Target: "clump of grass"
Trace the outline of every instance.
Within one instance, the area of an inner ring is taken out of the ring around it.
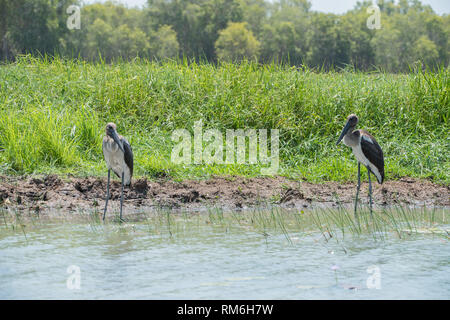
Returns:
[[[319,233],[323,235],[326,240],[334,239],[338,241],[348,238],[371,237],[375,240],[383,240],[390,237],[403,238],[415,234],[432,234],[448,237],[448,212],[444,209],[412,209],[405,207],[386,208],[375,210],[370,215],[369,208],[361,207],[357,218],[354,214],[353,210],[341,207],[337,209],[319,209],[307,211],[288,210],[277,207],[261,207],[241,212],[225,212],[221,209],[211,207],[206,214],[199,214],[175,213],[171,210],[159,209],[155,212],[146,216],[145,220],[150,233],[170,235],[170,237],[188,234],[194,230],[209,226],[223,232],[237,231],[254,232],[263,236],[267,239],[276,234],[283,234],[288,242],[292,244],[292,236],[306,236]]]
[[[283,65],[260,65],[250,62],[235,64],[224,63],[217,65],[179,61],[151,62],[139,59],[133,62],[103,63],[89,63],[58,58],[42,59],[25,56],[0,68],[0,160],[2,173],[72,173],[76,175],[103,175],[101,140],[105,123],[111,121],[116,122],[120,133],[129,138],[136,155],[135,174],[153,177],[169,177],[174,179],[201,178],[213,175],[235,175],[254,176],[260,174],[261,165],[175,165],[169,160],[174,143],[169,139],[174,129],[185,128],[191,132],[195,121],[202,119],[204,129],[217,128],[224,134],[226,129],[280,129],[280,174],[294,178],[305,178],[313,182],[354,180],[357,167],[349,149],[335,146],[336,139],[348,113],[357,113],[360,117],[360,126],[368,130],[375,136],[385,152],[387,180],[405,176],[427,178],[446,184],[450,183],[449,124],[449,69],[441,69],[436,72],[417,71],[404,75],[378,73],[370,74],[346,70],[339,72],[314,72],[306,68],[298,69]]]
[[[260,207],[238,212],[234,211],[225,211],[220,208],[208,208],[207,213],[182,212],[160,207],[152,211],[139,213],[135,216],[136,220],[120,223],[116,211],[116,218],[110,215],[105,224],[101,219],[102,213],[97,210],[89,212],[82,212],[82,217],[89,225],[93,232],[102,232],[105,226],[111,226],[116,232],[126,232],[139,230],[161,239],[170,239],[174,240],[200,234],[210,235],[211,229],[221,237],[225,233],[254,233],[264,237],[267,242],[274,236],[281,235],[285,237],[288,244],[293,244],[295,239],[300,240],[304,237],[312,236],[316,239],[319,234],[327,243],[332,239],[340,243],[345,239],[372,238],[376,241],[382,241],[394,238],[404,239],[416,235],[428,235],[449,238],[449,212],[444,208],[421,209],[404,207],[395,207],[376,209],[370,215],[369,208],[361,207],[356,218],[352,208],[302,210],[286,209],[278,207]],[[26,236],[25,230],[30,218],[33,225],[40,220],[16,211],[11,211],[0,208],[0,228],[10,228],[15,232],[21,232]]]
[[[369,208],[361,207],[357,216],[356,216],[349,210],[342,208],[338,210],[328,209],[318,210],[312,214],[313,222],[316,228],[323,234],[327,233],[330,237],[341,238],[365,235],[369,235],[375,239],[383,239],[389,235],[394,234],[401,238],[407,235],[420,233],[439,234],[447,235],[448,230],[444,229],[448,224],[448,212],[444,209],[436,209],[438,208],[427,209],[424,207],[420,209],[415,209],[399,206],[398,207],[384,208],[380,210],[374,210],[371,214]]]

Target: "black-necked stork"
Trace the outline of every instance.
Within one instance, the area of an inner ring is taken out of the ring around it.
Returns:
[[[370,173],[374,174],[380,184],[382,184],[384,179],[384,162],[383,151],[373,136],[364,130],[354,130],[359,120],[355,114],[350,114],[347,119],[347,122],[341,133],[336,145],[343,139],[345,145],[350,146],[358,162],[358,182],[355,203],[355,216],[356,213],[358,198],[360,187],[360,168],[361,162],[368,169],[369,190],[369,198],[370,212],[372,212],[372,190]]]
[[[103,217],[103,221],[105,218],[109,196],[110,180],[110,171],[112,170],[121,180],[120,216],[120,220],[123,221],[122,217],[123,193],[124,185],[131,185],[131,180],[133,172],[133,154],[131,146],[125,138],[117,133],[115,123],[108,123],[106,126],[106,134],[103,139],[102,147],[105,161],[108,169],[107,192]]]

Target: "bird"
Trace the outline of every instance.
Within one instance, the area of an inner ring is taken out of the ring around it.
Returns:
[[[120,220],[122,223],[123,192],[124,186],[130,186],[133,172],[133,152],[130,144],[127,139],[117,133],[115,124],[111,122],[106,124],[106,133],[103,139],[102,148],[104,157],[108,170],[107,191],[103,216],[103,222],[105,219],[108,202],[110,195],[110,175],[111,169],[121,180],[120,216]]]
[[[337,141],[336,145],[340,144],[342,138],[345,145],[352,148],[353,153],[358,161],[358,182],[354,210],[356,218],[357,205],[361,182],[360,179],[361,174],[360,169],[361,163],[367,168],[369,185],[369,200],[370,212],[372,215],[372,196],[371,173],[375,176],[379,184],[383,183],[385,177],[384,170],[384,158],[382,149],[373,136],[368,132],[364,130],[355,130],[359,118],[354,114],[352,114],[347,117],[347,121]]]

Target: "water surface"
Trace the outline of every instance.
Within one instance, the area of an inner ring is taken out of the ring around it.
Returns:
[[[42,222],[27,223],[24,231],[19,225],[0,226],[0,299],[450,299],[450,251],[448,237],[440,235],[417,234],[400,238],[393,236],[380,241],[369,235],[326,240],[317,230],[306,233],[271,231],[265,234],[250,228],[232,228],[203,224],[178,224],[176,229],[156,228],[145,222],[121,225],[113,224]],[[71,275],[66,270],[71,266],[79,268],[80,289],[73,289],[73,282],[66,283]]]

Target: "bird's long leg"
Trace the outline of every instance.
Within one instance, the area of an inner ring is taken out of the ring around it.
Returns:
[[[372,217],[372,192],[371,179],[370,172],[369,168],[367,168],[368,172],[369,188],[369,203],[370,213]]]
[[[107,193],[105,203],[105,205],[103,217],[103,222],[105,219],[106,212],[107,210],[107,206],[109,198],[110,194],[109,196],[110,180],[110,171],[112,170],[108,169],[108,173],[107,186]]]
[[[357,220],[358,220],[357,211],[358,199],[360,188],[361,183],[360,174],[360,162],[358,162],[358,180],[356,196],[355,201],[354,210],[354,214]]]
[[[122,172],[122,178],[121,191],[120,208],[120,219],[121,223],[123,221],[122,216],[123,197],[124,185],[124,172]]]

